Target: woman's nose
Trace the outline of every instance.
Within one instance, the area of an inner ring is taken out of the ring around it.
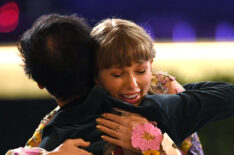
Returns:
[[[133,90],[138,87],[137,80],[135,76],[131,74],[130,74],[128,78],[127,84],[130,89]]]

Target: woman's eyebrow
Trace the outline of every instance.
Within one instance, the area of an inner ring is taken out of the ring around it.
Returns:
[[[146,62],[140,62],[142,63],[137,63],[137,66],[145,66],[146,64]]]
[[[111,66],[110,71],[120,71],[124,69],[120,67],[119,67],[112,67]]]

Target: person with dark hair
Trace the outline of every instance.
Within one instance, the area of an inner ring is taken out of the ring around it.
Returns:
[[[60,108],[60,111],[71,105],[81,104],[94,87],[94,78],[93,74],[94,72],[93,68],[95,55],[95,50],[97,46],[96,42],[90,35],[90,28],[83,18],[81,18],[75,15],[68,16],[64,16],[56,14],[50,14],[48,15],[44,15],[37,19],[31,28],[24,33],[20,38],[17,45],[24,62],[24,66],[25,74],[36,82],[41,90],[45,88],[55,99]],[[87,146],[90,144],[80,139],[66,142],[60,148],[66,149],[67,143],[75,145],[77,148],[73,151],[77,153],[91,154],[77,147],[78,146]],[[54,152],[59,152],[58,149]]]
[[[37,83],[40,88],[46,88],[49,93],[56,98],[57,102],[61,106],[65,104],[64,101],[67,102],[88,94],[94,86],[93,73],[93,69],[92,71],[94,60],[93,60],[96,44],[90,35],[90,29],[83,19],[74,15],[70,16],[62,16],[55,14],[51,14],[49,15],[45,15],[41,17],[33,24],[32,28],[25,32],[20,39],[18,43],[18,48],[24,61],[24,65],[25,73]]]

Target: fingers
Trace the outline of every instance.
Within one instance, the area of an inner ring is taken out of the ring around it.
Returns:
[[[132,113],[118,108],[113,108],[114,111],[119,112],[120,112],[122,116],[127,116],[131,114],[134,114]]]
[[[79,147],[86,147],[90,145],[90,142],[85,141],[81,139],[69,139],[67,140],[55,149],[47,154],[50,155],[78,155],[76,154],[83,155],[92,155],[92,153],[88,152],[82,148]]]
[[[69,139],[64,142],[65,145],[65,143],[68,144],[73,145],[79,147],[80,146],[84,147],[88,147],[90,144],[91,143],[83,140],[84,139],[77,138],[79,139]]]
[[[115,129],[113,129],[106,127],[102,125],[97,125],[97,127],[96,125],[97,129],[107,134],[112,137],[119,139],[120,137],[121,132],[118,132],[121,130],[119,128]]]
[[[102,135],[104,136],[101,136],[102,139],[107,142],[114,144],[114,145],[122,147],[122,144],[120,140],[118,139],[113,138],[108,136]]]
[[[121,113],[121,116],[135,116],[136,118],[139,117],[143,117],[139,114],[130,112],[117,108],[113,108],[114,111]]]
[[[105,119],[101,118],[98,118],[97,120],[96,118],[96,122],[100,125],[102,125],[115,130],[119,129],[120,124],[112,121],[110,120]]]
[[[101,115],[103,116],[102,117],[108,120],[110,120],[117,123],[124,125],[126,124],[123,118],[123,116],[116,115],[116,114],[109,113],[105,113]]]
[[[120,124],[125,125],[125,126],[129,124],[129,121],[134,121],[147,120],[147,119],[138,114],[129,112],[119,109],[117,109],[115,108],[114,110],[121,113],[121,116],[119,115],[114,114],[110,113],[106,113],[102,114],[102,117],[109,120],[113,121]]]
[[[114,114],[110,113],[106,113],[102,114],[102,117],[104,118],[100,118],[96,119],[97,123],[101,125],[105,126],[109,128],[114,129],[118,128],[119,126],[132,127],[136,125],[137,124],[141,123],[145,123],[149,122],[146,118],[141,116],[141,115],[134,113],[129,112],[119,109],[113,109],[116,110],[118,112],[120,112],[125,115],[121,115],[121,116]]]
[[[182,92],[185,90],[182,86],[183,85],[180,85],[175,79],[174,81],[170,81],[165,84],[165,87],[168,88],[168,92],[166,93],[170,94],[174,94]]]
[[[121,116],[128,117],[132,119],[133,120],[138,120],[143,118],[145,117],[143,117],[139,114],[130,112],[117,108],[113,108],[113,110],[121,113]]]
[[[131,135],[133,127],[141,123],[145,123],[149,122],[148,120],[140,115],[122,110],[120,109],[113,109],[116,111],[121,113],[121,115],[122,116],[111,113],[106,113],[102,114],[102,117],[104,118],[97,118],[96,120],[98,124],[96,127],[98,127],[96,128],[107,135],[105,135],[101,136],[102,139],[117,146],[136,151],[133,147],[132,149],[131,140]]]

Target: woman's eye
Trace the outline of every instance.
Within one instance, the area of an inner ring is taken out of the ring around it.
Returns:
[[[143,71],[137,71],[137,73],[142,74],[143,74],[147,71],[145,70],[141,70]]]
[[[122,76],[122,74],[112,74],[112,76],[117,78]]]

